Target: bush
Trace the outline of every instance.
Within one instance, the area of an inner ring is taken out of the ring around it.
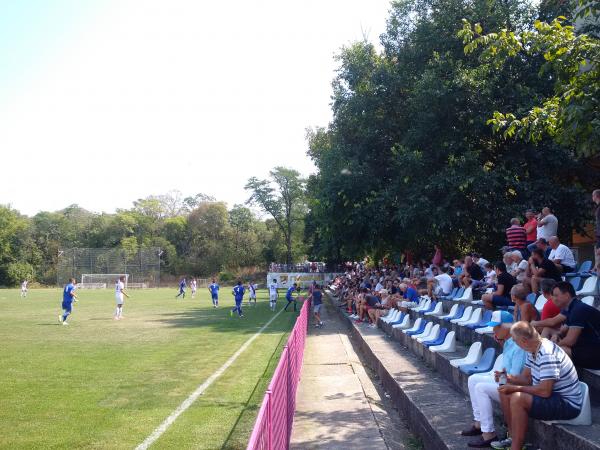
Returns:
[[[21,262],[8,264],[6,271],[6,279],[7,285],[12,286],[19,285],[24,279],[30,280],[32,279],[34,271],[33,267],[29,263]]]

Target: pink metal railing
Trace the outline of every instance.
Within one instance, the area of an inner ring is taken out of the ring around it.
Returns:
[[[262,402],[248,445],[246,450],[283,450],[289,447],[295,407],[295,396],[301,370],[310,309],[310,301],[303,302],[300,313],[285,345],[278,364]]]

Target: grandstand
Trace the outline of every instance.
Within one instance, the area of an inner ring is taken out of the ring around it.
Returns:
[[[490,319],[491,312],[482,309],[476,294],[470,289],[455,289],[451,295],[437,301],[424,298],[406,313],[394,310],[387,316],[379,320],[377,325],[380,331],[354,321],[340,310],[340,315],[346,320],[357,347],[380,378],[384,388],[391,396],[396,407],[403,412],[411,429],[422,439],[425,448],[466,448],[467,440],[460,436],[460,430],[471,421],[467,381],[470,374],[477,373],[492,373],[502,365],[502,348],[494,339],[492,329],[485,326]],[[600,450],[600,409],[597,405],[600,401],[600,371],[577,368],[585,398],[583,410],[575,420],[561,422],[550,422],[530,419],[530,423],[527,441],[534,444],[533,448],[550,449],[576,448]],[[596,307],[600,304],[598,276],[591,275],[582,280],[571,281],[577,289],[577,295],[583,302]],[[542,295],[527,298],[540,311],[546,300]],[[494,404],[495,416],[502,417],[499,404]]]

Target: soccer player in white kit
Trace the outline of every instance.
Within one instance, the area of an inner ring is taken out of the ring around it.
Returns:
[[[195,298],[195,296],[197,288],[197,282],[195,278],[193,278],[190,283],[191,290],[192,294],[192,298]]]
[[[122,309],[124,301],[124,297],[130,298],[129,296],[125,291],[125,284],[124,286],[125,277],[121,276],[117,281],[115,285],[115,290],[116,306],[114,318],[116,320],[120,320],[122,317]]]
[[[257,284],[253,284],[252,282],[249,282],[248,286],[249,292],[249,304],[250,306],[254,300],[254,306],[256,306],[256,294]]]
[[[277,280],[273,279],[272,283],[269,286],[270,305],[271,311],[275,311],[276,306],[276,302],[278,297]]]
[[[23,298],[27,297],[27,291],[28,291],[27,287],[28,281],[26,280],[24,280],[21,285],[21,297]]]

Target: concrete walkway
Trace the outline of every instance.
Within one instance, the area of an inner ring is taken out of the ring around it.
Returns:
[[[394,422],[382,406],[384,402],[365,370],[348,337],[348,329],[341,321],[331,305],[323,305],[330,309],[322,311],[322,316],[325,326],[320,329],[314,329],[312,317],[307,339],[301,379],[298,390],[296,410],[290,448],[299,450],[316,449],[399,449],[410,448],[410,435],[402,425]]]

